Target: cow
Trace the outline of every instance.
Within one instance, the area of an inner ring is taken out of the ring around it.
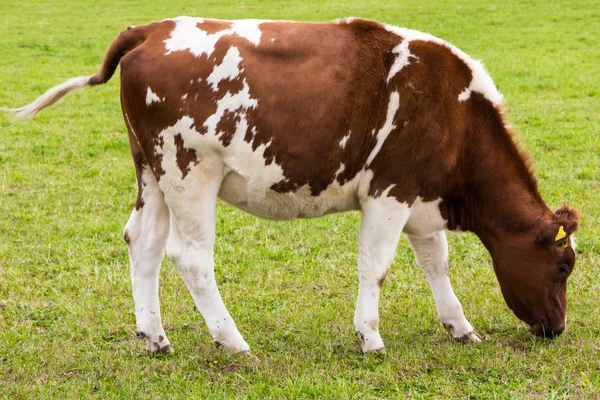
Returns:
[[[446,230],[474,232],[489,252],[504,299],[511,310],[538,336],[555,337],[565,330],[567,281],[575,262],[573,234],[578,227],[579,213],[565,204],[553,213],[542,200],[528,157],[520,149],[503,115],[503,99],[483,65],[452,45],[429,34],[352,17],[328,23],[252,20],[227,21],[199,18],[181,17],[125,29],[110,45],[97,75],[74,78],[54,87],[26,107],[9,110],[18,119],[29,119],[73,90],[106,83],[120,64],[122,109],[137,179],[137,201],[123,232],[129,251],[138,336],[146,338],[148,352],[161,353],[172,351],[161,322],[158,289],[159,270],[165,251],[180,273],[215,342],[233,353],[250,351],[223,302],[214,275],[215,210],[217,198],[263,219],[282,220],[319,217],[330,213],[361,210],[358,265],[359,289],[353,321],[363,352],[385,351],[379,328],[379,294],[401,236],[404,232],[430,285],[440,319],[453,338],[467,342],[480,342],[450,284]]]

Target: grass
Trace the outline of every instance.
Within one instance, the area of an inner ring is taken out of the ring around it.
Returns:
[[[118,75],[106,86],[79,92],[25,125],[14,126],[0,114],[0,397],[5,398],[298,398],[600,398],[600,315],[598,311],[600,244],[600,142],[598,132],[600,57],[600,9],[595,1],[509,1],[505,2],[431,1],[426,3],[375,1],[179,1],[126,2],[57,0],[50,1],[4,0],[0,4],[0,105],[21,106],[68,77],[96,73],[107,45],[123,27],[179,15],[237,18],[251,17],[316,21],[354,15],[419,29],[448,40],[485,63],[507,100],[508,116],[536,161],[541,193],[552,208],[567,200],[583,212],[576,269],[569,282],[569,330],[555,341],[536,340],[506,308],[485,250],[475,236],[450,234],[451,277],[468,319],[488,339],[478,346],[465,346],[451,340],[437,320],[433,299],[406,241],[402,240],[381,298],[381,332],[388,349],[386,355],[362,355],[353,333],[352,317],[357,287],[356,260],[359,214],[351,213],[309,221],[265,222],[221,203],[218,210],[216,255],[217,279],[226,304],[254,353],[249,357],[230,357],[216,349],[179,275],[167,260],[162,267],[160,288],[164,324],[176,353],[166,356],[149,356],[136,338],[126,247],[120,235],[135,201],[135,179],[119,105]]]

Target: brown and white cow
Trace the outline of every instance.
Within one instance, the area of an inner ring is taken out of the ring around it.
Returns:
[[[405,233],[429,281],[441,321],[456,339],[479,341],[448,280],[448,251],[444,229],[475,232],[492,255],[493,265],[508,307],[538,335],[554,337],[565,329],[567,280],[575,261],[572,236],[578,225],[578,213],[565,206],[553,214],[542,200],[533,175],[503,119],[502,97],[481,64],[450,44],[425,33],[358,19],[347,19],[328,24],[249,20],[227,21],[182,17],[124,30],[109,47],[100,72],[95,76],[74,78],[53,88],[30,105],[11,111],[26,120],[75,89],[106,83],[121,63],[121,102],[137,176],[138,198],[124,233],[129,248],[137,328],[152,353],[171,349],[161,323],[158,289],[159,268],[165,252],[178,268],[215,341],[233,352],[250,350],[220,297],[214,276],[215,204],[218,198],[259,217],[277,220],[318,217],[332,212],[362,210],[358,265],[360,282],[354,322],[364,352],[384,350],[379,331],[378,298],[401,233]]]

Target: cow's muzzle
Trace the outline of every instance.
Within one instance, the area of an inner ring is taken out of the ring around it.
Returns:
[[[564,323],[559,326],[554,327],[549,324],[545,324],[541,322],[536,322],[530,326],[530,330],[535,336],[553,339],[561,335],[565,328]]]

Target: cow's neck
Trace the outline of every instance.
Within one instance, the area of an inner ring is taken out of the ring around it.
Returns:
[[[546,214],[548,210],[544,203],[526,189],[514,183],[508,187],[502,187],[502,183],[494,184],[493,179],[488,185],[471,185],[462,197],[450,203],[448,212],[450,229],[459,228],[464,231],[470,231],[476,234],[488,248],[503,236],[512,232],[523,231],[533,228],[542,216]],[[499,178],[496,182],[502,182]]]
[[[490,248],[505,235],[514,232],[532,229],[543,215],[549,212],[537,189],[536,182],[527,165],[526,160],[513,142],[511,135],[507,130],[499,113],[495,110],[483,119],[476,119],[473,127],[480,127],[467,133],[470,145],[466,152],[466,158],[469,162],[464,174],[468,177],[456,201],[451,202],[448,211],[450,228],[453,224],[461,229],[471,231],[478,235],[486,247]]]

